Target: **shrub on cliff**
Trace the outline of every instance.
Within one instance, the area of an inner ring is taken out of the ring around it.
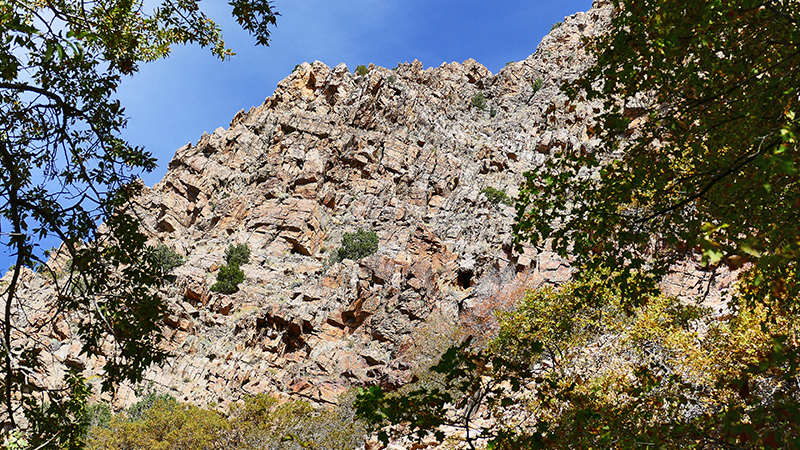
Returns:
[[[246,243],[243,243],[235,245],[230,245],[225,252],[225,258],[226,262],[230,265],[235,265],[240,266],[249,262],[250,254],[250,249]]]
[[[531,84],[531,86],[535,94],[537,92],[543,87],[544,83],[543,79],[541,77],[534,80]]]
[[[234,245],[232,243],[225,252],[225,259],[227,264],[221,267],[217,275],[216,283],[211,286],[210,290],[216,292],[227,294],[231,294],[238,291],[238,285],[244,281],[244,272],[240,269],[240,265],[248,263],[250,255],[250,250],[246,243]]]
[[[478,93],[474,95],[471,99],[471,105],[481,110],[485,110],[486,108],[486,100],[483,91],[479,91]]]
[[[148,256],[152,262],[152,266],[161,270],[163,274],[167,275],[171,273],[175,268],[179,267],[185,263],[185,258],[164,244],[159,245],[151,248],[148,252]]]
[[[484,194],[489,202],[495,205],[502,203],[508,205],[513,205],[513,200],[506,194],[505,190],[494,188],[490,186],[483,189],[480,193]]]
[[[216,292],[227,294],[232,294],[238,291],[238,285],[244,281],[244,272],[240,269],[238,265],[223,265],[220,269],[217,275],[216,283],[211,286],[210,290]]]
[[[346,259],[358,260],[374,253],[378,250],[379,239],[376,233],[371,230],[368,231],[361,229],[354,233],[344,233],[342,240],[342,247],[337,250],[336,256],[337,262]]]

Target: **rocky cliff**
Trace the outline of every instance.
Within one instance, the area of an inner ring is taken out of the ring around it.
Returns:
[[[568,103],[559,86],[580,75],[591,61],[582,49],[582,39],[604,31],[612,6],[598,0],[591,10],[568,17],[542,41],[534,54],[493,74],[473,59],[426,69],[417,61],[389,69],[370,65],[367,75],[354,74],[343,64],[331,68],[319,62],[301,64],[262,105],[237,114],[227,129],[221,128],[176,151],[165,178],[138,198],[136,209],[154,243],[164,243],[186,257],[187,263],[174,271],[176,280],[164,289],[172,312],[166,322],[166,346],[175,355],[166,366],[150,368],[146,376],[158,389],[195,404],[226,403],[243,395],[263,392],[304,397],[319,403],[331,403],[352,384],[400,384],[412,366],[405,354],[421,337],[416,331],[433,318],[442,329],[492,302],[510,286],[529,287],[568,280],[569,264],[544,249],[526,248],[519,254],[512,247],[513,206],[490,202],[483,190],[490,187],[514,196],[523,173],[561,148],[594,148],[595,117],[601,105]],[[247,278],[236,294],[226,295],[210,291],[227,246],[246,242],[252,251],[250,262],[242,267]],[[55,360],[93,373],[101,364],[78,355],[69,317],[56,321],[50,338]],[[381,238],[378,253],[358,261],[334,262],[329,256],[340,244],[343,233],[372,229]],[[52,289],[47,280],[27,271],[25,281],[30,297],[45,298]],[[129,385],[107,399],[122,407],[136,399]]]

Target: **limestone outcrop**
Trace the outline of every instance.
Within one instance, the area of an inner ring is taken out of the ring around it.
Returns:
[[[599,103],[569,103],[559,87],[580,75],[591,61],[584,52],[582,39],[604,32],[612,5],[598,0],[591,10],[568,17],[542,41],[534,54],[493,74],[473,59],[425,69],[418,60],[389,69],[370,65],[367,75],[355,75],[343,64],[331,68],[319,62],[301,64],[261,106],[237,113],[227,129],[221,128],[177,150],[164,179],[138,197],[135,210],[154,243],[163,243],[188,259],[185,265],[174,270],[175,282],[164,288],[172,312],[165,323],[167,349],[174,355],[168,364],[150,369],[145,378],[184,402],[225,404],[244,395],[264,392],[306,398],[318,403],[333,403],[349,386],[373,383],[399,384],[408,378],[410,366],[403,353],[418,337],[414,331],[433,317],[444,325],[488,304],[511,285],[527,287],[564,282],[570,277],[569,263],[544,249],[528,247],[518,254],[512,244],[513,206],[490,202],[483,190],[491,187],[514,197],[524,172],[564,147],[591,150],[597,145],[594,117],[602,110]],[[54,355],[52,376],[58,378],[60,363],[93,374],[101,364],[78,355],[68,318],[60,318],[47,338]],[[238,293],[226,295],[209,291],[229,244],[246,243],[252,251],[250,262],[242,267],[246,277]],[[359,261],[335,261],[331,256],[340,245],[343,233],[362,229],[375,230],[381,242],[377,253]],[[27,296],[46,299],[52,287],[44,277],[26,271]],[[120,408],[137,399],[132,386],[123,386],[111,400]],[[482,93],[486,107],[474,106],[473,98]]]

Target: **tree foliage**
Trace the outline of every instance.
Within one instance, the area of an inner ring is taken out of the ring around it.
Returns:
[[[329,409],[316,409],[304,401],[290,401],[280,404],[273,398],[264,394],[246,397],[242,401],[232,404],[226,413],[177,402],[163,395],[150,395],[151,401],[141,405],[135,418],[131,416],[130,411],[113,416],[107,427],[96,427],[90,431],[88,449],[155,449],[171,448],[252,450],[271,449],[298,450],[302,449],[335,450],[350,450],[363,446],[365,431],[364,425],[354,418],[352,407],[352,395],[344,395],[340,400],[340,406]]]
[[[165,359],[165,353],[157,348],[166,307],[156,292],[166,273],[155,265],[137,218],[131,215],[130,201],[141,190],[136,174],[154,169],[155,161],[147,151],[123,140],[120,134],[126,123],[124,109],[114,94],[123,76],[136,74],[139,64],[168,56],[172,45],[194,43],[210,48],[213,54],[223,59],[234,53],[224,44],[219,27],[203,13],[197,0],[156,2],[148,14],[142,1],[0,0],[0,228],[0,244],[8,247],[16,262],[0,292],[1,331],[0,422],[16,428],[23,413],[30,419],[29,440],[49,448],[80,446],[80,416],[74,404],[85,405],[85,386],[80,376],[70,376],[62,387],[42,385],[34,374],[42,371],[41,356],[46,347],[31,341],[24,326],[28,301],[20,292],[25,267],[39,266],[58,283],[51,316],[78,311],[82,318],[77,327],[85,356],[100,356],[106,361],[103,388],[107,390],[121,380],[138,381],[147,365]],[[233,15],[262,44],[266,44],[276,15],[269,1],[231,0]],[[68,276],[59,282],[53,262],[43,260],[37,244],[41,239],[54,236],[63,241],[63,248],[72,262]]]
[[[375,385],[363,390],[356,404],[358,413],[377,428],[383,441],[405,437],[419,441],[430,438],[472,448],[514,449],[527,448],[568,449],[597,448],[637,449],[646,446],[669,449],[700,448],[799,448],[800,404],[797,397],[796,368],[781,358],[781,344],[776,346],[775,335],[797,335],[798,325],[786,317],[776,322],[763,308],[722,320],[709,309],[663,296],[649,297],[645,305],[629,308],[622,300],[621,291],[608,283],[609,275],[604,272],[561,287],[531,291],[514,311],[500,315],[500,331],[485,350],[475,350],[466,342],[447,351],[432,371],[442,376],[389,394]]]
[[[475,424],[476,414],[489,421],[458,438],[473,449],[482,441],[490,448],[800,448],[799,342],[796,320],[800,290],[798,260],[800,249],[797,120],[800,3],[788,0],[706,0],[691,2],[672,0],[617,0],[609,33],[589,40],[586,45],[597,61],[581,79],[563,86],[568,103],[601,100],[605,109],[597,119],[599,145],[564,149],[526,175],[517,200],[518,222],[514,228],[517,242],[549,247],[571,260],[577,270],[574,282],[561,288],[533,290],[515,311],[500,316],[501,331],[485,351],[464,346],[451,350],[433,370],[446,374],[444,385],[396,395],[372,387],[360,396],[359,412],[384,428],[384,439],[393,432],[419,438],[447,426]],[[723,268],[738,270],[738,282],[725,307],[725,314],[661,295],[659,284],[675,264],[689,260],[713,275]]]
[[[781,326],[798,312],[800,229],[796,226],[800,192],[797,181],[800,162],[796,139],[800,52],[799,3],[791,1],[717,0],[697,1],[647,0],[614,3],[616,9],[609,34],[587,43],[598,60],[580,80],[564,87],[570,101],[602,100],[605,108],[598,121],[601,144],[595,151],[566,150],[526,175],[518,205],[517,238],[539,244],[549,242],[561,255],[572,254],[581,276],[604,269],[620,289],[623,306],[630,312],[648,302],[674,263],[694,259],[713,275],[723,267],[740,270],[737,285],[728,302],[730,327],[755,319],[761,335],[760,362],[745,357],[746,351],[719,352],[719,364],[707,366],[718,378],[741,388],[739,400],[720,394],[714,400],[727,407],[708,411],[707,421],[698,425],[698,433],[711,435],[720,430],[729,430],[718,445],[767,446],[781,435],[758,429],[767,418],[764,408],[777,408],[776,423],[797,419],[798,399],[779,390],[760,399],[761,405],[751,404],[754,379],[768,375],[771,382],[796,386],[800,358],[796,331]]]
[[[241,243],[235,245],[231,244],[226,250],[224,255],[226,262],[230,265],[234,265],[238,266],[249,263],[250,253],[249,246],[245,243]]]
[[[598,119],[602,145],[595,152],[566,150],[528,174],[522,190],[517,231],[519,239],[539,243],[550,239],[557,252],[574,256],[580,266],[621,268],[619,281],[625,283],[630,301],[635,303],[638,292],[652,290],[673,261],[698,255],[710,270],[722,265],[745,268],[751,279],[749,302],[775,302],[792,310],[799,291],[797,264],[800,229],[796,225],[796,211],[799,206],[795,108],[800,77],[794,69],[800,61],[796,50],[800,35],[796,20],[800,6],[793,1],[711,0],[692,2],[650,0],[614,4],[618,7],[610,33],[589,43],[598,61],[579,82],[564,87],[571,101],[602,99],[606,110]]]
[[[232,294],[238,291],[239,284],[243,282],[245,278],[244,273],[237,264],[227,264],[220,267],[219,271],[216,278],[216,282],[210,287],[210,291],[226,294]]]
[[[376,232],[372,230],[359,229],[354,233],[344,233],[342,239],[342,246],[336,251],[336,260],[339,261],[346,259],[358,260],[374,253],[378,250],[379,243],[379,239]]]
[[[164,244],[161,244],[150,249],[148,253],[149,258],[152,260],[152,264],[161,271],[164,275],[169,275],[176,268],[182,266],[185,262],[185,258]]]

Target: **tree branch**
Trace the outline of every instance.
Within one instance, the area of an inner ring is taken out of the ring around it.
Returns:
[[[32,86],[28,84],[20,83],[16,83],[0,82],[0,89],[7,89],[21,91],[33,92],[49,98],[55,102],[63,111],[71,116],[79,117],[83,116],[84,112],[67,103],[58,95],[48,90],[36,86]]]
[[[751,155],[745,157],[738,162],[732,165],[714,177],[700,190],[693,194],[688,196],[676,204],[658,210],[644,217],[636,219],[633,223],[637,224],[649,221],[665,214],[679,209],[691,202],[703,196],[710,191],[712,187],[728,176],[737,171],[752,161],[762,153],[763,148],[759,148],[756,152]],[[767,148],[772,148],[778,145],[777,141],[767,146]]]

